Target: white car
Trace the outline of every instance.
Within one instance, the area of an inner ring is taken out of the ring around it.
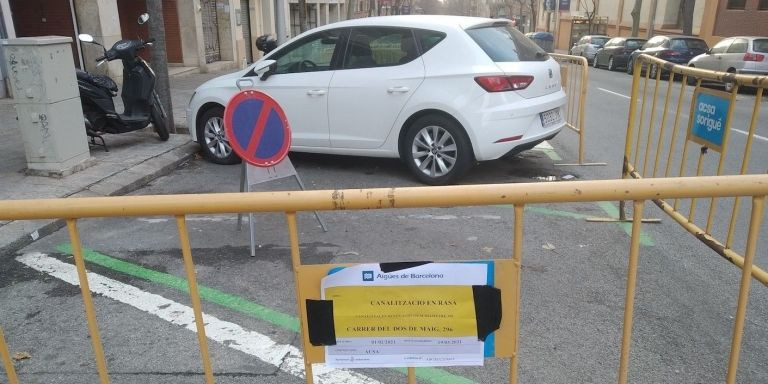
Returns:
[[[251,79],[255,88],[273,97],[286,113],[292,134],[291,151],[345,155],[401,158],[420,181],[435,185],[451,183],[479,161],[493,160],[531,148],[540,142],[554,137],[564,126],[564,106],[567,98],[562,90],[559,65],[534,43],[514,28],[509,20],[446,16],[413,15],[364,18],[334,23],[308,31],[288,41],[245,70],[213,79],[200,86],[192,96],[186,111],[191,137],[200,143],[205,157],[216,163],[229,164],[239,162],[223,133],[223,108],[238,90],[236,82]]]
[[[719,42],[706,52],[695,57],[689,61],[688,66],[693,67],[724,72],[749,75],[768,75],[768,37],[741,36],[725,38]],[[734,84],[729,82],[725,84],[725,90],[731,92]]]

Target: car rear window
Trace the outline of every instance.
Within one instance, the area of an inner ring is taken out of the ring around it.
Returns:
[[[427,30],[414,30],[415,33],[420,43],[421,47],[421,52],[422,54],[426,52],[435,46],[446,37],[446,34],[442,32]]]
[[[537,45],[508,23],[473,28],[466,30],[469,35],[485,52],[494,62],[546,61],[549,57],[547,53]]]
[[[757,52],[768,53],[768,39],[755,39],[753,42],[753,51]]]
[[[671,39],[671,49],[681,49],[698,50],[707,51],[708,47],[705,41],[697,39]]]
[[[645,42],[645,40],[627,40],[626,43],[626,48],[632,49],[636,49],[641,47]]]

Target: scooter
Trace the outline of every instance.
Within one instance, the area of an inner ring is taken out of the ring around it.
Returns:
[[[154,40],[119,40],[108,50],[101,44],[95,42],[92,36],[87,34],[78,35],[80,41],[101,46],[104,51],[103,56],[96,58],[97,66],[118,59],[123,63],[123,88],[121,97],[124,105],[124,113],[117,113],[113,100],[118,92],[118,85],[108,76],[91,74],[80,70],[76,73],[85,122],[86,131],[92,145],[101,146],[108,150],[102,135],[106,133],[117,134],[143,129],[152,123],[161,140],[165,141],[169,139],[167,115],[154,88],[156,76],[148,63],[138,56],[139,51],[152,44]],[[143,24],[150,19],[146,13],[139,16],[139,24]],[[102,142],[97,144],[97,139]]]

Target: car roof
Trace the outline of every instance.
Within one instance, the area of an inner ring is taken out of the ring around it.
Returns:
[[[395,16],[383,16],[354,19],[337,22],[320,27],[315,30],[360,26],[396,26],[416,28],[434,28],[438,29],[455,28],[465,29],[486,24],[503,23],[512,21],[505,19],[496,19],[475,17],[444,15],[399,15]]]

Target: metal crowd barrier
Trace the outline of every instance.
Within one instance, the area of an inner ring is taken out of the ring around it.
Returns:
[[[561,71],[561,82],[567,97],[566,114],[565,118],[567,127],[577,133],[579,140],[578,165],[598,165],[599,164],[587,164],[584,162],[585,118],[585,106],[587,98],[588,76],[588,70],[589,66],[586,58],[578,56],[550,53],[550,56],[554,58],[560,65]],[[606,165],[603,163],[598,163],[601,165]]]
[[[677,65],[646,55],[640,55],[635,62],[625,146],[623,178],[674,177],[712,175],[739,175],[767,172],[766,164],[750,164],[755,139],[768,142],[768,138],[756,134],[764,91],[768,86],[768,76],[751,76],[705,70]],[[744,268],[746,240],[741,233],[735,231],[741,214],[739,198],[712,198],[706,203],[693,199],[668,201],[660,197],[652,201],[688,231],[717,253],[740,268]],[[768,272],[756,266],[752,268],[752,277],[768,286]],[[756,93],[753,102],[750,95],[739,96],[739,90],[745,88]],[[731,137],[737,134],[746,136],[743,145]],[[718,90],[728,83],[733,85],[731,92]],[[736,236],[742,240],[739,245],[734,245]],[[688,156],[692,150],[698,152],[698,156]],[[746,110],[738,111],[741,104],[746,104]],[[706,218],[701,215],[701,211],[707,211]]]
[[[494,205],[505,204],[514,206],[514,227],[511,231],[513,272],[509,276],[516,292],[502,299],[503,305],[513,309],[513,351],[510,362],[509,383],[517,383],[520,283],[523,243],[524,210],[527,204],[632,200],[635,214],[632,223],[620,359],[618,370],[619,383],[627,383],[643,207],[646,200],[695,198],[750,197],[752,202],[738,303],[735,317],[728,375],[730,383],[734,381],[737,368],[754,259],[768,191],[768,175],[733,176],[622,180],[578,181],[563,183],[543,183],[342,190],[145,196],[0,201],[0,220],[66,219],[83,298],[92,346],[101,383],[109,383],[109,376],[88,282],[77,224],[78,219],[98,217],[151,216],[163,215],[175,217],[192,301],[206,383],[215,383],[210,360],[186,221],[186,215],[246,212],[285,212],[290,238],[291,254],[295,277],[301,264],[296,212],[320,210],[351,210]],[[18,383],[5,339],[0,331],[0,353],[10,384]],[[302,314],[302,342],[306,352],[309,345],[306,322]],[[311,361],[305,360],[306,383],[313,383]],[[408,383],[416,383],[414,368],[408,368]]]

